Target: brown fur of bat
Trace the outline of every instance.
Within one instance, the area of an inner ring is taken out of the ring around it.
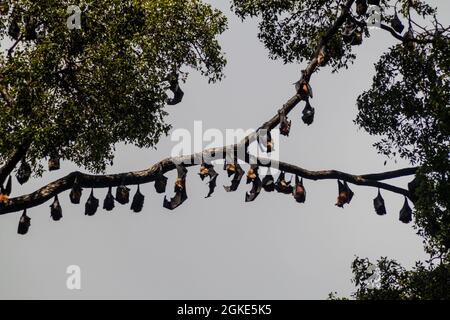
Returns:
[[[298,176],[296,176],[296,183],[293,194],[296,201],[300,203],[304,203],[306,199],[306,191],[303,184],[303,179],[299,180]]]
[[[58,158],[50,158],[48,161],[48,170],[51,171],[55,171],[60,169],[60,159]]]
[[[23,213],[19,220],[18,229],[17,233],[23,235],[27,234],[28,231],[31,224],[31,218],[26,215],[26,208],[23,212]]]
[[[63,217],[62,213],[62,209],[59,202],[58,196],[56,195],[54,199],[54,201],[50,206],[51,216],[54,221],[58,221]]]
[[[121,204],[127,204],[129,201],[129,193],[130,189],[127,187],[123,185],[121,185],[117,187],[116,191],[116,195],[115,197],[116,201],[120,203]]]

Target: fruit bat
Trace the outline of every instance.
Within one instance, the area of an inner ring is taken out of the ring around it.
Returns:
[[[295,199],[298,203],[304,203],[306,199],[306,191],[303,184],[303,178],[300,180],[298,176],[296,174],[295,180],[296,184],[294,189],[293,191],[293,195]]]
[[[20,35],[20,29],[19,22],[20,16],[13,11],[12,16],[12,20],[9,26],[8,31],[8,35],[15,40],[19,40],[18,39]]]
[[[342,32],[342,36],[344,43],[349,44],[351,44],[353,41],[356,28],[355,24],[351,21],[349,20],[348,19],[344,25],[344,28]]]
[[[367,2],[366,0],[357,0],[356,3],[356,13],[360,16],[365,15],[367,12],[368,7]]]
[[[170,105],[175,105],[181,102],[183,98],[184,94],[179,85],[178,76],[178,74],[175,78],[170,80],[169,83],[169,89],[173,92],[174,96],[171,100],[170,97],[167,101],[167,104]]]
[[[226,169],[228,173],[228,177],[234,174],[233,178],[231,182],[231,186],[223,186],[227,193],[228,192],[233,192],[237,190],[241,181],[241,180],[245,173],[241,166],[237,163],[233,164],[228,164],[226,165]]]
[[[252,181],[251,179],[252,185],[252,190],[251,188],[250,192],[246,192],[245,201],[247,202],[251,202],[255,200],[257,198],[261,191],[262,187],[262,183],[258,175],[256,175],[256,176]]]
[[[123,204],[127,204],[129,201],[129,193],[130,189],[122,184],[123,185],[118,186],[116,190],[116,195],[115,197],[116,201],[123,205]]]
[[[58,158],[50,158],[48,161],[48,167],[49,171],[53,171],[61,169],[60,168],[60,159]]]
[[[164,199],[163,206],[164,207],[170,210],[173,210],[182,204],[188,197],[186,191],[186,176],[187,170],[184,166],[178,165],[176,165],[178,175],[174,188],[175,196],[170,199],[172,200],[168,201],[165,195]]]
[[[281,134],[285,136],[289,136],[291,125],[291,121],[288,121],[286,115],[284,114],[285,113],[281,111],[279,112],[280,122],[280,134]]]
[[[75,179],[73,186],[69,195],[69,196],[71,203],[75,204],[79,204],[80,202],[81,197],[83,189],[79,186],[78,179]]]
[[[413,30],[411,28],[406,32],[405,33],[403,37],[404,38],[403,42],[404,46],[409,50],[413,50],[415,49],[414,36]]]
[[[404,223],[408,223],[412,221],[412,210],[409,205],[406,196],[405,198],[404,205],[400,211],[399,216],[399,220]]]
[[[262,180],[262,188],[267,192],[273,192],[275,189],[275,182],[270,170],[269,168],[266,174]]]
[[[354,32],[354,34],[352,39],[350,43],[353,46],[361,45],[363,41],[363,34],[361,29],[359,28],[357,28]]]
[[[36,24],[34,18],[29,15],[28,15],[24,18],[25,26],[25,40],[35,40],[37,37],[36,29]]]
[[[103,205],[103,209],[107,210],[108,211],[112,211],[115,206],[115,200],[112,193],[112,187],[109,187],[108,193],[107,194],[104,200]]]
[[[31,166],[24,160],[23,159],[20,166],[18,169],[16,176],[17,181],[22,185],[28,181],[31,175]]]
[[[304,79],[301,79],[295,83],[295,87],[298,94],[304,99],[309,98],[313,98],[313,94],[312,89],[308,82]]]
[[[138,184],[138,187],[135,195],[134,195],[130,209],[136,213],[141,212],[144,204],[144,199],[145,199],[144,195],[140,192],[140,187]]]
[[[336,206],[343,208],[345,203],[349,204],[354,194],[350,188],[345,180],[343,184],[339,179],[338,181],[338,188],[339,194],[337,198]]]
[[[54,199],[54,201],[50,206],[51,216],[54,221],[58,221],[63,217],[62,213],[62,209],[59,202],[57,194]]]
[[[98,199],[94,197],[93,190],[92,188],[91,193],[85,205],[85,215],[91,216],[95,215],[96,212],[99,205],[99,201]]]
[[[285,179],[285,172],[281,171],[279,176],[275,184],[275,190],[278,192],[285,194],[291,194],[293,191],[293,186],[291,185],[291,181],[287,182]]]
[[[395,31],[396,32],[400,34],[403,32],[404,28],[404,26],[398,17],[397,13],[396,12],[392,20],[391,21],[391,26]]]
[[[214,169],[213,165],[204,163],[201,166],[200,170],[199,175],[202,181],[208,176],[210,178],[208,183],[209,189],[208,195],[204,198],[207,198],[211,196],[214,192],[215,188],[217,185],[216,181],[218,176],[218,174]]]
[[[10,196],[12,189],[12,179],[10,175],[4,188],[2,185],[0,189],[2,195]]]
[[[308,100],[302,113],[302,119],[305,124],[310,125],[314,122],[315,109],[310,105],[309,100]]]
[[[386,213],[385,203],[383,197],[382,198],[379,188],[378,190],[378,194],[376,198],[374,198],[373,202],[375,210],[378,215],[385,215]]]
[[[27,234],[28,231],[31,224],[31,218],[26,215],[26,208],[23,212],[23,213],[19,220],[18,229],[17,233],[23,235]]]
[[[328,57],[325,51],[325,50],[321,49],[323,50],[320,50],[317,60],[318,65],[321,66],[325,65],[328,61]]]
[[[166,189],[167,183],[168,178],[163,175],[162,171],[162,167],[160,165],[160,168],[157,174],[156,174],[154,187],[155,187],[156,192],[160,194],[165,193]]]

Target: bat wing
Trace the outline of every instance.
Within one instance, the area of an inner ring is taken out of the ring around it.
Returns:
[[[254,178],[253,185],[251,191],[246,193],[246,196],[245,201],[247,202],[251,202],[255,200],[257,198],[261,191],[262,187],[262,182],[258,176],[255,180]]]
[[[165,196],[164,198],[163,207],[169,209],[169,210],[173,210],[180,206],[188,197],[187,196],[185,189],[182,190],[177,192],[174,197],[173,196],[169,202]]]
[[[180,87],[179,84],[178,80],[174,81],[172,81],[170,85],[170,90],[173,92],[174,96],[172,99],[168,99],[167,104],[170,105],[175,105],[181,102],[184,96],[184,93]]]
[[[228,192],[233,192],[237,190],[243,177],[245,173],[239,164],[236,164],[236,172],[232,180],[231,186],[224,186],[224,189]]]

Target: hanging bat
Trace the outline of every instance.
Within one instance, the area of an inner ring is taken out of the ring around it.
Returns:
[[[270,170],[269,168],[266,174],[262,180],[262,188],[267,192],[273,192],[275,189],[275,182]]]
[[[373,202],[375,210],[378,215],[385,215],[386,213],[385,203],[383,197],[381,196],[380,189],[378,189],[378,193],[377,197],[373,199]]]
[[[291,185],[291,181],[287,182],[285,179],[285,172],[281,171],[279,176],[275,184],[275,189],[278,192],[285,194],[292,194],[293,190],[293,186]]]
[[[295,180],[296,184],[294,189],[293,191],[293,195],[295,199],[298,203],[304,203],[306,199],[306,191],[303,184],[303,178],[300,180],[298,176],[296,174]]]
[[[399,218],[400,221],[406,224],[412,221],[412,210],[409,205],[406,196],[405,198],[404,205],[400,211]]]
[[[224,186],[224,188],[226,191],[227,192],[233,192],[237,190],[240,184],[241,180],[245,173],[241,166],[237,163],[233,164],[232,163],[234,174],[233,178],[231,182],[231,186]],[[230,176],[230,170],[229,172],[227,168],[228,175]]]
[[[69,196],[71,203],[75,204],[79,204],[80,202],[81,197],[83,189],[79,186],[78,179],[75,179],[73,186],[69,195]]]
[[[296,91],[303,99],[312,98],[313,98],[313,94],[312,89],[308,82],[304,79],[301,79],[295,83],[295,87]]]
[[[5,187],[1,186],[0,191],[1,194],[9,197],[12,191],[12,180],[11,176],[9,176]]]
[[[136,213],[141,212],[143,208],[145,196],[140,192],[140,188],[139,184],[138,187],[135,195],[134,195],[132,203],[130,209]]]
[[[363,30],[358,27],[354,32],[353,38],[352,39],[350,43],[353,46],[361,45],[363,41]]]
[[[305,107],[302,113],[303,114],[302,117],[303,122],[308,125],[308,126],[312,124],[314,120],[315,110],[310,104],[308,99],[305,106]]]
[[[347,182],[342,183],[339,179],[338,182],[338,191],[339,193],[337,199],[336,206],[343,208],[345,203],[349,204],[354,194],[347,184]]]
[[[28,181],[31,175],[31,166],[23,159],[19,168],[17,172],[16,177],[17,181],[22,185]]]
[[[280,127],[279,129],[281,134],[285,136],[289,136],[291,125],[291,121],[288,121],[286,116],[284,112],[280,111],[279,110],[280,123]]]
[[[401,34],[404,29],[404,26],[398,17],[397,13],[395,13],[394,17],[391,21],[391,26],[397,33]]]
[[[62,213],[62,209],[59,202],[57,194],[54,199],[54,201],[50,206],[50,208],[51,216],[54,221],[58,221],[63,217]]]
[[[366,15],[368,8],[367,1],[365,0],[357,0],[356,3],[356,13],[360,16]]]
[[[170,105],[175,105],[181,102],[183,98],[184,94],[179,85],[178,76],[177,74],[175,78],[170,80],[169,83],[169,89],[173,92],[174,96],[171,100],[170,97],[167,101],[167,104]]]
[[[246,192],[245,201],[246,202],[251,202],[255,200],[257,198],[261,191],[262,187],[262,183],[258,175],[252,181],[252,190],[251,188],[250,192]]]
[[[108,211],[112,211],[115,206],[115,200],[112,193],[112,186],[111,188],[110,186],[107,194],[104,200],[103,205],[103,209],[104,209]]]
[[[123,204],[127,204],[129,201],[129,193],[130,189],[122,184],[123,185],[118,186],[116,190],[116,195],[115,197],[116,201],[123,205]]]
[[[200,169],[199,175],[202,181],[208,176],[210,178],[208,183],[209,189],[208,195],[204,198],[207,198],[211,196],[214,192],[215,188],[217,185],[216,181],[218,176],[218,174],[214,169],[213,165],[209,164],[203,163]]]
[[[182,204],[188,197],[186,191],[186,178],[187,170],[184,166],[180,165],[176,165],[178,175],[174,188],[175,196],[170,199],[172,200],[168,201],[165,195],[164,199],[163,206],[164,207],[170,210],[173,210]]]
[[[60,169],[60,159],[58,158],[51,157],[48,161],[48,170],[51,171],[55,171]]]
[[[95,215],[96,212],[99,205],[99,201],[98,199],[94,197],[93,190],[92,188],[91,193],[86,203],[85,204],[85,215],[91,216]]]
[[[403,37],[403,44],[407,49],[411,51],[415,49],[414,37],[414,33],[411,27],[409,30],[405,32],[404,36]]]
[[[416,194],[418,186],[419,185],[417,177],[415,177],[412,181],[407,184],[409,185],[407,185],[410,197],[414,204],[417,201],[418,197],[418,195]]]
[[[167,180],[169,179],[163,175],[162,170],[162,166],[160,166],[159,170],[156,175],[155,179],[155,183],[154,186],[157,193],[161,194],[166,192]]]
[[[25,235],[28,231],[31,224],[31,218],[26,215],[26,208],[23,212],[23,213],[19,220],[18,229],[18,234]]]

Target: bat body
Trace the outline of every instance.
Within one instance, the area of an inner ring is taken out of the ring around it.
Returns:
[[[308,125],[308,126],[312,124],[314,120],[315,110],[310,104],[308,100],[302,113],[302,119],[304,123]]]
[[[267,192],[273,192],[275,189],[275,182],[273,177],[270,171],[269,170],[262,180],[262,188]]]
[[[117,187],[116,191],[116,195],[115,197],[116,201],[123,205],[123,204],[127,204],[129,201],[129,193],[130,189],[127,187],[123,185],[121,185]]]
[[[186,186],[186,178],[187,170],[184,166],[180,165],[176,165],[178,175],[174,188],[175,195],[170,200],[169,202],[165,196],[164,198],[163,207],[169,209],[169,210],[173,210],[178,207],[184,202],[187,200],[188,196],[187,197]]]
[[[140,192],[140,188],[138,185],[138,188],[135,195],[134,195],[132,203],[130,209],[136,213],[141,212],[143,208],[145,196]]]
[[[233,178],[231,182],[231,186],[223,186],[227,193],[228,192],[233,192],[237,190],[240,184],[241,180],[245,173],[241,166],[237,163],[233,164],[230,164],[227,170],[229,176],[234,172],[234,174]],[[233,167],[233,170],[228,170]]]
[[[115,206],[115,200],[112,193],[112,186],[111,188],[110,186],[107,194],[104,200],[103,205],[103,209],[107,210],[108,211],[112,211]]]
[[[56,194],[54,201],[50,206],[51,212],[51,216],[54,221],[58,221],[63,217],[62,214],[62,209],[59,202],[58,197]]]
[[[339,195],[338,193],[337,201],[335,205],[342,208],[344,207],[344,204],[349,204],[354,194],[350,188],[345,180],[343,184],[339,179],[338,181],[338,189]]]
[[[24,160],[22,160],[21,164],[17,172],[16,178],[20,185],[21,184],[22,185],[28,181],[31,175],[31,170],[32,172],[30,165]]]
[[[399,218],[400,221],[406,224],[412,221],[412,210],[409,205],[406,196],[405,198],[404,205],[400,211]]]
[[[31,224],[31,218],[29,218],[26,214],[26,208],[19,220],[18,229],[18,234],[24,235],[27,234],[28,231]]]
[[[168,99],[167,104],[170,105],[175,105],[181,102],[184,96],[184,92],[181,89],[179,85],[178,76],[175,76],[177,77],[169,81],[169,89],[173,92],[174,96],[172,99]]]
[[[83,189],[81,188],[76,180],[74,183],[74,184],[69,195],[69,196],[71,203],[75,204],[79,204],[81,199],[82,191]]]
[[[383,198],[381,195],[380,190],[378,190],[378,194],[376,198],[373,201],[374,206],[375,210],[378,215],[385,215],[386,213],[385,203]]]
[[[256,176],[256,178],[251,181],[252,183],[252,188],[249,193],[248,191],[246,194],[245,201],[247,202],[251,202],[255,200],[257,198],[261,191],[262,187],[262,182],[259,177],[260,176]]]
[[[200,170],[199,175],[202,181],[207,177],[209,176],[209,180],[208,184],[209,188],[209,192],[205,198],[209,198],[214,192],[217,185],[216,179],[217,181],[218,174],[214,169],[213,165],[204,163],[201,167]]]
[[[278,192],[285,194],[292,194],[293,192],[293,186],[291,185],[291,181],[287,182],[285,179],[285,172],[281,171],[279,176],[275,184],[275,189]]]
[[[298,203],[304,203],[306,199],[306,191],[303,184],[303,179],[300,180],[298,176],[296,175],[295,179],[296,183],[295,187],[293,191],[293,195],[295,199]]]
[[[91,193],[86,203],[85,204],[85,215],[91,216],[95,215],[96,212],[99,205],[99,201],[98,199],[94,197],[93,190],[91,190]]]

